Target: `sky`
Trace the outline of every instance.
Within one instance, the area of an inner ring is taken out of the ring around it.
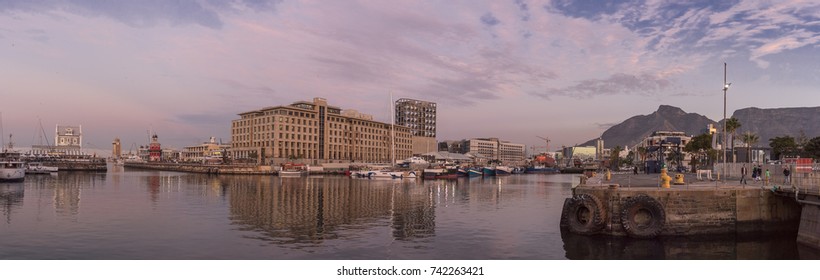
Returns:
[[[539,137],[551,138],[550,149],[578,144],[600,136],[607,128],[633,116],[650,114],[664,103],[720,121],[723,116],[723,85],[724,63],[728,64],[727,114],[746,107],[775,108],[820,106],[820,1],[531,1],[527,0],[465,1],[384,1],[146,0],[136,1],[52,0],[0,0],[0,105],[5,143],[11,133],[17,146],[41,145],[42,130],[52,140],[55,125],[82,125],[85,148],[110,150],[112,139],[120,137],[124,151],[148,143],[148,131],[155,131],[164,147],[179,148],[204,142],[210,137],[230,141],[230,121],[238,118],[238,113],[322,96],[331,105],[370,114],[377,120],[390,122],[390,99],[411,98],[438,103],[438,141],[491,136],[543,150],[545,143]]]

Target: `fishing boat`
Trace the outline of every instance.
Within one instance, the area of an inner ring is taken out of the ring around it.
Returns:
[[[495,175],[498,176],[506,176],[511,175],[513,170],[512,168],[507,166],[502,166],[500,165],[495,167]]]
[[[496,171],[495,167],[484,167],[482,170],[483,176],[496,176]]]
[[[472,167],[474,168],[470,168],[466,171],[468,171],[468,177],[482,177],[483,175],[482,169],[478,167]]]
[[[28,162],[25,166],[25,173],[28,174],[48,174],[56,172],[58,172],[59,168],[58,167],[50,166],[46,166],[41,163],[43,162]]]

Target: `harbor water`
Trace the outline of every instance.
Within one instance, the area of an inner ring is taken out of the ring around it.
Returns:
[[[27,176],[23,183],[0,183],[0,259],[331,259],[652,259],[816,259],[819,255],[796,244],[794,235],[760,236],[729,236],[644,240],[599,236],[579,236],[560,232],[559,221],[564,199],[571,196],[571,186],[578,184],[578,175],[518,175],[484,178],[461,178],[457,180],[383,180],[353,179],[341,176],[313,176],[296,178],[256,175],[212,175],[126,169],[110,165],[108,172],[61,172],[55,175]]]

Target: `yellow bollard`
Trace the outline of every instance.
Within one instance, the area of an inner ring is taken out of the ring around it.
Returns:
[[[607,169],[606,171],[605,178],[606,176],[606,181],[610,181],[611,179],[611,174],[610,170]]]
[[[685,184],[684,179],[684,175],[679,173],[675,175],[675,179],[673,183],[673,184],[678,185],[683,185]]]
[[[661,187],[664,188],[670,188],[670,185],[671,177],[667,175],[667,169],[665,168],[664,167],[661,171],[660,177],[661,181]]]

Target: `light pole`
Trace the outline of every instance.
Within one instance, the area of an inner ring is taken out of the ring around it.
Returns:
[[[723,142],[723,147],[722,145],[723,153],[723,166],[722,171],[725,182],[727,174],[726,170],[727,158],[727,137],[726,132],[727,134],[726,125],[726,113],[727,95],[727,91],[731,83],[727,83],[727,64],[728,63],[724,62],[724,84],[723,89],[724,93],[723,128],[723,136],[722,134]]]

